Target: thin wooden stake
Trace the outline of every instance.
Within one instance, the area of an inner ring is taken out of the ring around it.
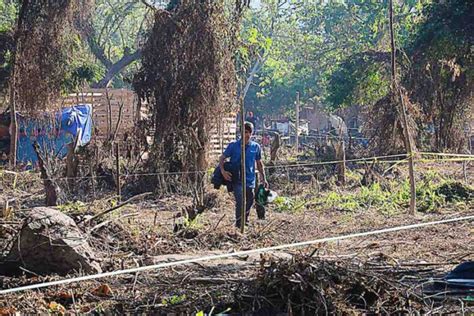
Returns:
[[[471,133],[469,131],[467,134],[468,148],[469,154],[471,154],[473,153],[472,150]],[[463,161],[463,169],[464,179],[467,184],[468,184],[467,173],[467,165],[466,161]]]
[[[117,142],[115,147],[116,155],[116,174],[117,192],[118,200],[121,201],[121,190],[120,173],[120,164],[119,159],[120,155],[119,150],[119,145]]]
[[[296,94],[296,99],[295,110],[296,114],[295,131],[295,140],[296,150],[296,154],[298,154],[299,144],[299,120],[300,102],[300,94],[298,90]]]
[[[245,143],[245,133],[244,104],[242,99],[241,106],[241,174],[242,190],[241,215],[240,217],[241,221],[241,225],[240,229],[242,234],[246,233],[245,232],[246,212],[246,177],[245,148],[246,144]]]
[[[346,160],[345,143],[344,138],[341,132],[341,140],[342,158],[343,162],[342,163],[341,178],[342,186],[345,186],[346,182]]]

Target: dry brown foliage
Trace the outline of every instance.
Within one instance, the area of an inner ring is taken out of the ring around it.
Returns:
[[[235,103],[236,88],[233,52],[237,28],[238,14],[233,18],[226,15],[223,1],[184,1],[171,12],[162,10],[156,12],[154,25],[143,51],[142,67],[135,79],[135,89],[140,97],[148,99],[153,113],[154,139],[154,150],[153,169],[167,171],[188,171],[203,170],[206,165],[206,151],[209,140],[209,131],[221,113],[229,111]]]
[[[54,104],[60,92],[62,82],[70,59],[71,47],[71,40],[70,36],[74,20],[87,16],[88,10],[91,6],[92,0],[57,0],[37,1],[23,1],[19,12],[18,25],[15,36],[15,57],[14,66],[13,85],[17,110],[25,112],[32,112],[46,109]]]

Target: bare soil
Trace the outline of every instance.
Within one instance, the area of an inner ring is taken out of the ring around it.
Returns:
[[[324,263],[344,267],[345,271],[361,270],[397,283],[390,289],[394,293],[415,293],[421,297],[419,305],[406,306],[407,310],[456,312],[467,311],[474,312],[473,300],[461,300],[456,296],[428,297],[420,292],[420,285],[432,278],[439,278],[462,261],[474,260],[474,228],[472,220],[326,243],[319,243],[313,246],[255,255],[216,260],[71,284],[0,296],[0,314],[61,312],[72,313],[148,313],[161,314],[174,313],[221,312],[230,309],[227,313],[264,315],[279,312],[285,314],[300,313],[287,306],[295,306],[287,302],[275,303],[272,297],[257,297],[264,279],[269,282],[263,288],[271,289],[268,266],[289,268],[288,262],[295,264],[305,262],[314,268]],[[109,222],[89,233],[90,243],[102,260],[102,270],[112,271],[195,257],[266,247],[372,230],[470,215],[474,215],[474,201],[447,204],[433,212],[410,215],[406,211],[385,214],[373,207],[350,212],[308,204],[297,212],[277,212],[275,205],[268,205],[266,220],[257,220],[255,210],[251,214],[250,223],[244,235],[234,228],[234,198],[222,188],[218,191],[210,187],[206,190],[213,195],[214,206],[208,209],[183,231],[174,232],[175,225],[183,222],[184,209],[193,203],[189,196],[175,195],[159,198],[151,198],[125,206],[82,228],[86,232],[104,219]],[[15,199],[15,204],[21,208],[0,222],[1,244],[5,254],[28,209],[41,203],[43,197],[40,184],[19,179],[15,190],[7,187],[8,179],[4,177],[2,199]],[[110,207],[110,192],[97,191],[95,199],[80,210],[64,209],[77,221],[89,214],[95,214]],[[25,272],[22,276],[10,277],[0,275],[0,284],[2,289],[61,279],[58,275],[40,276]],[[432,170],[442,170],[444,177],[464,179],[459,164],[442,165],[434,164],[418,168],[419,175]],[[301,197],[312,194],[309,183],[290,183],[275,189]],[[334,303],[339,313],[375,312],[374,308],[352,305],[352,312]],[[356,186],[332,187],[333,191],[343,195],[356,190]],[[467,168],[467,180],[472,186],[474,179],[474,167]],[[30,180],[37,175],[22,175]],[[378,311],[387,313],[382,304]],[[322,306],[316,313],[324,313]],[[474,297],[472,293],[463,297]]]

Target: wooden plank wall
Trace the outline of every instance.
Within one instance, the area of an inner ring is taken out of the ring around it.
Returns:
[[[236,114],[230,114],[218,120],[216,127],[211,130],[210,135],[210,142],[209,157],[211,161],[216,161],[230,142],[235,140],[237,131],[236,118]]]
[[[118,119],[120,106],[123,105],[120,127],[117,134],[118,140],[122,140],[125,132],[129,132],[133,130],[134,124],[140,120],[146,114],[147,110],[146,104],[142,106],[140,113],[137,113],[138,101],[136,94],[133,91],[125,89],[91,89],[83,92],[72,94],[62,100],[62,107],[71,106],[80,103],[92,104],[93,110],[93,121],[94,135],[96,139],[101,140],[105,139],[111,127],[114,132]],[[216,161],[226,147],[228,143],[236,139],[236,117],[235,113],[231,113],[218,120],[215,128],[210,131],[210,137],[209,160]],[[110,104],[112,123],[109,127],[108,117],[109,109],[108,100]]]
[[[67,97],[63,99],[63,107],[71,106],[75,104],[82,103],[91,104],[93,108],[93,120],[94,136],[98,139],[105,139],[110,132],[114,132],[116,128],[120,113],[121,106],[122,110],[119,127],[117,131],[117,138],[121,140],[126,132],[131,132],[136,121],[138,121],[137,106],[137,100],[133,91],[125,89],[92,89],[87,91],[79,93],[71,94]],[[109,111],[111,120],[109,123]]]

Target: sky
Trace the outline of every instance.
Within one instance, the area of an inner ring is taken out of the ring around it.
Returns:
[[[250,5],[255,8],[259,8],[261,3],[261,0],[251,0],[251,1]]]

